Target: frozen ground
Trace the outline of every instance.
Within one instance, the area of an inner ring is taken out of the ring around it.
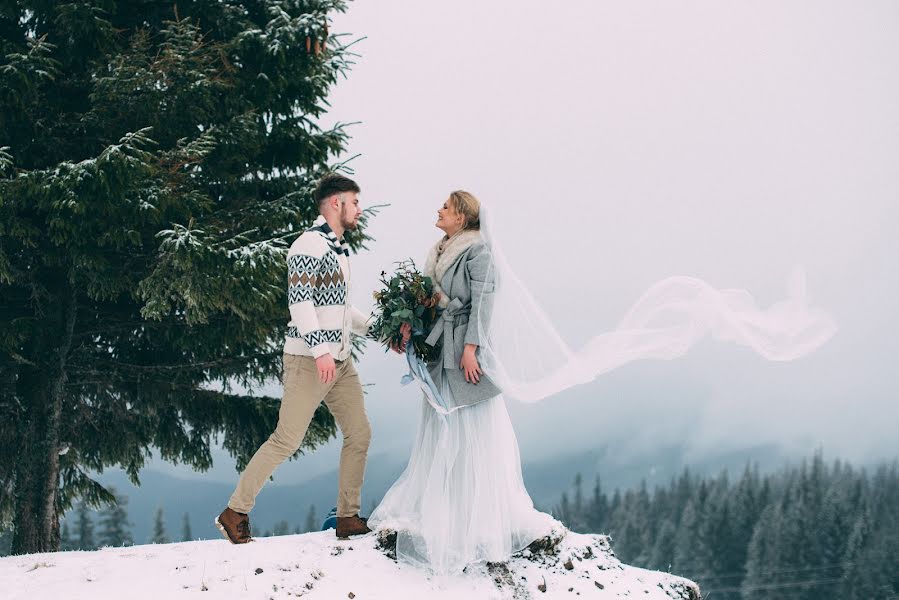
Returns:
[[[700,593],[693,582],[667,574],[629,567],[616,559],[605,536],[566,533],[536,552],[525,551],[506,563],[469,566],[462,575],[437,577],[389,559],[375,534],[344,541],[336,540],[333,531],[265,538],[244,546],[234,546],[223,540],[215,540],[103,549],[91,552],[65,552],[0,558],[0,585],[7,600],[120,600],[195,598],[236,599],[285,599],[299,597],[311,599],[505,599],[582,597],[698,600]]]

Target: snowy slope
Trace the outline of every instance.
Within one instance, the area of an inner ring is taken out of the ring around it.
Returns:
[[[526,551],[505,564],[473,566],[458,576],[431,577],[420,570],[395,563],[380,548],[375,534],[345,541],[338,541],[332,531],[260,539],[246,546],[234,546],[223,540],[215,540],[106,549],[90,552],[69,552],[15,556],[0,559],[0,587],[6,600],[73,600],[210,598],[221,599],[284,599],[300,597],[311,599],[483,599],[566,598],[583,597],[699,600],[699,589],[689,580],[623,565],[614,556],[605,536],[568,533],[554,548],[536,553]]]

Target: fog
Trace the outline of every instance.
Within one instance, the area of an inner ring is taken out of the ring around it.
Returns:
[[[511,1],[433,3],[372,0],[352,3],[347,14],[336,17],[332,30],[358,36],[356,66],[332,93],[332,109],[322,123],[353,122],[348,152],[364,205],[389,204],[371,223],[371,249],[353,257],[353,303],[368,311],[379,273],[408,256],[420,262],[442,233],[432,225],[449,191],[464,188],[502,212],[513,263],[573,347],[610,328],[650,284],[669,275],[695,275],[719,287],[747,288],[764,306],[783,297],[789,270],[800,264],[807,273],[812,303],[830,311],[840,327],[836,337],[814,354],[790,363],[769,363],[744,348],[708,341],[677,361],[634,363],[531,407],[509,403],[525,462],[606,445],[624,458],[679,442],[694,456],[773,443],[796,455],[822,448],[827,456],[863,461],[899,455],[896,358],[899,354],[899,235],[899,5],[891,1],[629,2],[570,1],[562,3]],[[359,366],[374,432],[371,456],[409,452],[421,402],[413,386],[402,388],[403,360],[370,344]],[[287,480],[336,467],[337,442],[278,471]],[[281,395],[276,384],[265,391]]]

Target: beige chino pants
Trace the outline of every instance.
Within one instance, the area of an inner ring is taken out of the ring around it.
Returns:
[[[241,513],[248,513],[254,506],[256,497],[277,466],[294,454],[301,444],[316,409],[323,400],[327,405],[343,435],[344,440],[340,459],[337,516],[346,517],[359,514],[361,506],[361,491],[371,434],[371,428],[365,411],[361,383],[351,358],[337,363],[335,379],[327,384],[321,383],[314,358],[284,353],[283,394],[277,427],[268,439],[257,451],[246,467],[228,504],[231,509]]]

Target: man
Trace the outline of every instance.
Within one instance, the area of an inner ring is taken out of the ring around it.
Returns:
[[[344,438],[340,461],[336,532],[338,539],[370,532],[365,519],[360,518],[361,492],[371,431],[364,407],[362,388],[351,357],[351,334],[366,335],[369,324],[368,319],[348,302],[350,283],[349,252],[343,237],[344,231],[356,229],[361,213],[358,196],[360,189],[354,181],[337,174],[329,174],[320,181],[314,193],[320,214],[311,227],[295,240],[288,253],[288,299],[291,318],[284,349],[283,384],[284,390],[276,429],[248,463],[226,508],[214,521],[227,539],[236,544],[252,541],[248,515],[259,492],[276,467],[295,453],[302,441],[317,407],[323,400],[334,416]]]

